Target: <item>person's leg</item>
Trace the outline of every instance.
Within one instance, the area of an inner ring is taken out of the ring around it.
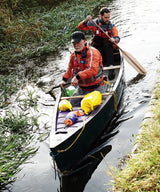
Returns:
[[[106,92],[107,86],[106,88],[106,84],[101,86],[100,86],[95,90],[98,91],[102,94]],[[102,100],[104,100],[106,97],[107,96],[102,96]]]
[[[101,94],[106,92],[106,84],[101,86],[100,85],[97,89],[96,87],[96,91],[99,91]]]
[[[88,91],[82,90],[79,86],[75,91],[73,95],[74,96],[85,95],[91,92],[92,92],[92,91]],[[84,98],[74,98],[70,100],[72,106],[74,107],[81,106],[81,100]],[[100,86],[94,90],[95,91],[99,91],[101,94],[106,92],[106,85],[101,85],[103,86]]]
[[[104,66],[113,66],[114,64],[113,48],[113,44],[109,42],[108,42],[104,44],[103,49],[103,56],[102,54]],[[114,70],[109,70],[108,75],[109,80],[110,80],[114,79],[115,75],[115,74]]]
[[[102,56],[103,54],[102,46],[98,45],[92,43],[91,45],[95,48],[98,49],[98,50],[101,54]]]
[[[107,62],[107,66],[113,65],[114,63],[113,51],[113,47],[112,43],[108,42],[106,43],[105,43],[103,47],[103,51],[102,56],[104,61]]]
[[[70,101],[72,105],[72,106],[76,106],[77,107],[78,105],[79,107],[82,99],[83,98],[74,98],[70,100]],[[73,95],[74,96],[84,95],[87,93],[79,87],[77,87]]]

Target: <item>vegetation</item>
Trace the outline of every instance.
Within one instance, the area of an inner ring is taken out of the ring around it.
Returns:
[[[1,112],[0,121],[0,144],[1,142],[0,151],[0,190],[5,188],[6,185],[14,181],[15,177],[15,174],[21,170],[20,165],[27,162],[25,161],[36,153],[37,148],[31,146],[31,143],[35,145],[36,139],[34,135],[35,130],[37,130],[38,126],[38,119],[40,115],[36,115],[38,97],[36,95],[34,90],[25,89],[18,92],[16,99],[13,100],[16,102],[16,107],[8,108],[10,107],[0,106],[3,108],[3,112]],[[6,82],[6,87],[9,87],[10,84]],[[18,89],[16,83],[14,89]],[[40,139],[42,140],[42,135]],[[1,94],[4,95],[6,94]]]
[[[11,75],[0,75],[0,86],[1,84],[0,91],[0,95],[1,93],[0,100],[0,108],[4,108],[5,107],[9,104],[10,104],[10,98],[12,94],[18,91],[21,86],[21,85],[26,81],[21,79],[21,80],[20,82],[17,75],[9,74]]]
[[[34,119],[32,118],[27,117],[26,114],[22,113],[18,114],[14,114],[8,111],[6,113],[4,118],[0,117],[0,144],[1,142],[0,149],[0,189],[3,189],[6,185],[7,184],[13,181],[14,179],[15,174],[20,171],[20,170],[19,166],[23,163],[37,151],[34,147],[29,146],[30,143],[33,138],[33,134],[31,134],[32,128],[36,125]]]
[[[11,1],[13,3],[8,3],[9,1],[3,0],[0,6],[0,15],[2,27],[1,25],[0,29],[1,33],[0,40],[0,46],[2,50],[0,55],[2,64],[5,68],[4,70],[1,66],[2,71],[6,70],[6,67],[12,66],[18,62],[24,60],[24,58],[32,58],[36,56],[40,57],[45,54],[53,53],[63,46],[68,42],[70,35],[73,31],[77,30],[77,24],[88,14],[94,11],[95,8],[103,2],[106,2],[103,0],[98,1],[94,0],[82,1],[81,0],[73,1],[69,0],[56,6],[51,7],[52,3],[50,2],[58,2],[49,0],[45,2],[45,6],[41,6],[44,2],[36,0],[32,0],[32,4],[27,1],[23,0],[15,0]],[[29,7],[26,6],[29,5]]]
[[[141,126],[141,130],[136,140],[136,149],[133,154],[131,154],[129,159],[128,159],[126,167],[121,171],[117,171],[117,173],[112,175],[114,179],[115,184],[114,185],[114,191],[133,192],[138,192],[136,191],[143,192],[156,192],[160,191],[160,130],[159,132],[160,124],[160,80],[156,85],[153,92],[154,96],[150,106],[151,118],[149,118],[145,119]]]

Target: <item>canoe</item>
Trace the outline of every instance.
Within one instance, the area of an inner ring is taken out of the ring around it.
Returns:
[[[116,111],[122,95],[125,82],[124,75],[124,65],[123,58],[118,50],[114,54],[114,65],[112,69],[114,68],[115,72],[115,77],[112,81],[108,81],[110,85],[106,84],[106,92],[103,97],[101,104],[93,111],[89,115],[85,115],[78,117],[76,123],[69,127],[64,124],[64,120],[68,113],[67,111],[63,112],[59,111],[59,104],[60,100],[64,99],[68,99],[67,97],[63,98],[60,91],[57,97],[54,109],[54,113],[52,117],[52,126],[50,136],[50,149],[52,154],[53,160],[56,166],[56,170],[63,174],[65,174],[75,169],[79,164],[82,160],[85,155],[89,152],[94,144],[103,132],[103,131],[107,129],[107,126],[112,118]],[[73,106],[72,110],[75,111],[80,110],[81,112],[81,107],[75,107]],[[109,67],[104,67],[104,73],[107,75]]]

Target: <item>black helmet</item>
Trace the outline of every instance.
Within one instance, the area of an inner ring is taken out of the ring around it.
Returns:
[[[71,39],[72,44],[73,42],[77,42],[77,43],[81,41],[83,39],[85,39],[85,36],[83,32],[79,31],[74,31],[76,32],[73,32],[70,38],[71,38]]]

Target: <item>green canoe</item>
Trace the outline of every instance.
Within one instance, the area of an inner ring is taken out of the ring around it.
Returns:
[[[83,158],[90,150],[94,144],[103,132],[103,131],[107,129],[107,124],[109,123],[116,111],[122,95],[125,82],[124,77],[124,66],[123,59],[118,51],[114,54],[115,62],[113,67],[115,71],[115,77],[112,81],[108,81],[112,85],[107,85],[106,93],[101,103],[91,114],[78,117],[76,122],[71,126],[65,126],[64,122],[65,116],[66,118],[68,112],[60,112],[58,108],[60,100],[63,99],[60,92],[57,97],[56,102],[54,109],[54,113],[52,119],[53,120],[52,127],[50,135],[50,149],[52,153],[53,159],[57,170],[63,174],[67,173],[74,169],[80,163]],[[104,67],[104,73],[107,75],[109,67]],[[73,111],[81,110],[81,107],[73,107]]]

